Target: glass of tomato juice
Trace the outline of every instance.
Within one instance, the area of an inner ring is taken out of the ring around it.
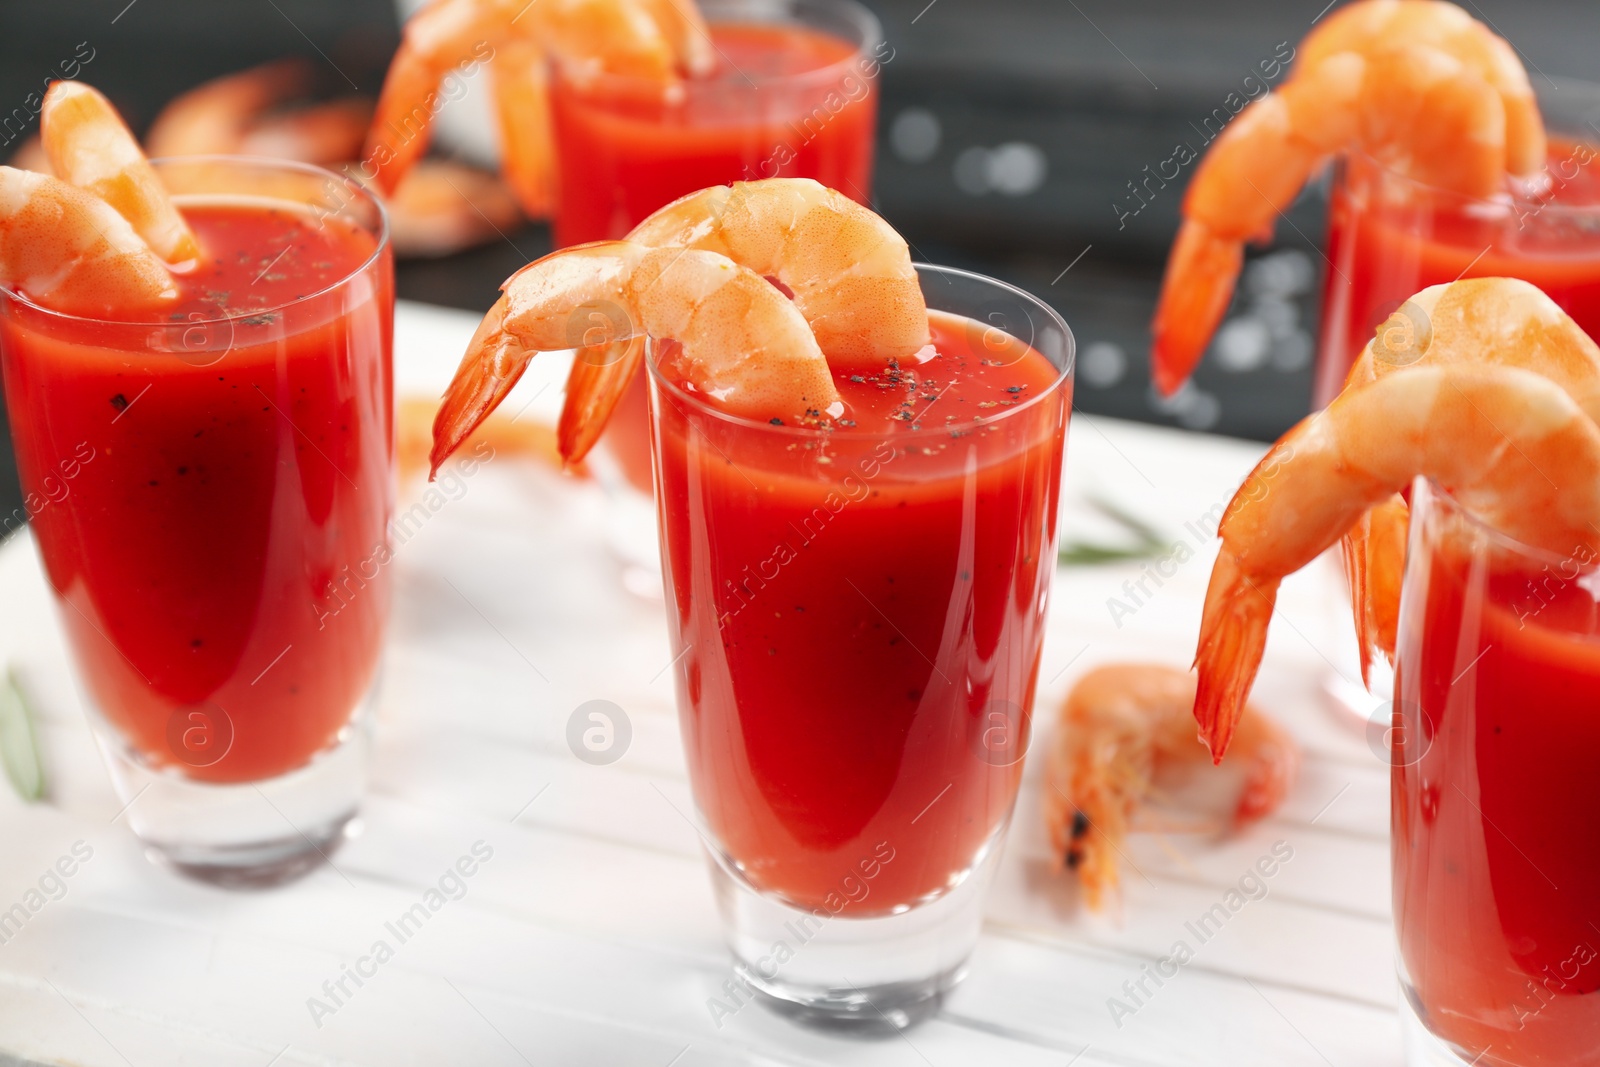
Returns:
[[[1421,184],[1363,155],[1352,155],[1336,168],[1330,203],[1323,309],[1313,394],[1314,406],[1325,407],[1341,390],[1350,368],[1379,328],[1419,290],[1465,277],[1515,277],[1539,286],[1593,337],[1600,338],[1600,86],[1560,78],[1540,87],[1539,101],[1550,135],[1547,175],[1535,184],[1509,183],[1503,196],[1481,201]],[[1334,708],[1356,720],[1368,719],[1372,730],[1382,729],[1393,693],[1393,671],[1381,655],[1371,666],[1368,693],[1335,676],[1327,684]],[[1400,315],[1375,341],[1390,362],[1409,362],[1427,325],[1421,313]]]
[[[1349,370],[1379,326],[1421,289],[1467,277],[1515,277],[1539,286],[1593,337],[1600,338],[1600,86],[1560,78],[1553,89],[1540,88],[1539,101],[1550,134],[1546,175],[1534,183],[1509,183],[1505,194],[1491,200],[1473,199],[1424,185],[1357,153],[1338,168],[1331,195],[1323,310],[1314,391],[1315,406],[1323,407],[1339,393]],[[1413,340],[1402,329],[1378,340],[1400,354]]]
[[[622,237],[651,213],[680,197],[707,187],[769,177],[810,177],[867,205],[871,182],[879,71],[892,57],[876,17],[854,0],[702,0],[718,65],[709,76],[687,79],[665,96],[657,82],[601,73],[571,64],[551,63],[549,91],[558,174],[553,236],[556,247]],[[615,488],[613,545],[644,586],[656,587],[654,538],[629,533],[648,529],[651,470],[644,379],[636,377],[607,426],[600,474]],[[616,348],[580,351],[578,358],[609,359],[621,354]]]
[[[1600,1065],[1600,850],[1600,650],[1600,561],[1579,545],[1566,557],[1523,546],[1483,524],[1425,479],[1413,488],[1410,547],[1401,608],[1393,732],[1392,807],[1393,886],[1409,1063],[1509,1067]]]
[[[391,344],[394,276],[385,215],[379,203],[354,183],[316,167],[217,156],[155,162],[158,172],[205,249],[198,266],[177,276],[181,303],[159,313],[90,319],[56,313],[13,291],[0,291],[0,357],[17,461],[38,547],[95,731],[129,821],[153,857],[185,873],[221,884],[271,884],[311,868],[342,840],[363,789],[368,742],[364,713],[373,695],[390,596],[388,526],[394,500]]]
[[[1057,503],[1071,397],[1073,342],[1069,328],[1049,306],[1001,282],[945,267],[918,266],[934,336],[921,358],[874,374],[834,374],[847,411],[827,428],[757,422],[723,414],[660,373],[655,345],[647,357],[659,527],[681,732],[736,974],[711,1010],[730,1013],[752,998],[802,1021],[867,1029],[907,1026],[932,1011],[961,976],[979,932],[983,898],[1015,800],[1027,741],[1055,556]]]

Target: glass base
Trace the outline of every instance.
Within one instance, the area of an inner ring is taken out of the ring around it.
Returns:
[[[1402,981],[1402,995],[1399,1009],[1405,1060],[1408,1067],[1492,1067],[1503,1062],[1486,1056],[1487,1050],[1472,1056],[1445,1042],[1430,1032],[1418,1012]]]
[[[225,888],[238,889],[270,888],[297,879],[330,859],[346,839],[359,835],[359,822],[354,807],[328,824],[268,841],[236,846],[189,846],[146,842],[145,854],[150,861],[190,878]]]
[[[851,918],[820,908],[807,911],[756,890],[723,856],[711,856],[714,889],[734,961],[734,976],[722,987],[735,1009],[746,998],[803,1025],[864,1035],[892,1033],[910,1027],[936,1013],[944,997],[965,977],[967,963],[981,931],[983,898],[998,864],[1003,827],[963,879],[936,899],[895,914],[870,918]]]
[[[231,888],[265,888],[300,877],[325,862],[360,826],[355,819],[366,780],[370,741],[370,694],[331,747],[300,768],[272,779],[239,783],[211,783],[194,780],[169,767],[154,768],[142,759],[105,722],[95,722],[95,733],[126,819],[153,862],[200,881]]]

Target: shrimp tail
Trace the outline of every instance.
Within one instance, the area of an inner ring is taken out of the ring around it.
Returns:
[[[1409,509],[1403,497],[1396,495],[1388,501],[1371,509],[1348,531],[1343,540],[1343,551],[1361,660],[1363,683],[1370,687],[1370,670],[1378,651],[1392,659],[1395,652],[1398,622],[1398,608],[1409,527]]]
[[[1371,540],[1368,556],[1367,598],[1372,628],[1372,638],[1378,648],[1392,659],[1396,651],[1400,596],[1404,573],[1410,517],[1409,508],[1404,498],[1397,495],[1388,502],[1371,511]]]
[[[1279,581],[1252,578],[1226,550],[1218,559],[1210,581],[1195,663],[1199,673],[1194,709],[1202,741],[1208,746],[1214,763],[1220,763],[1229,746],[1262,660],[1268,628],[1275,602]]]
[[[555,198],[554,147],[543,53],[535,43],[513,40],[500,46],[490,66],[499,124],[502,175],[515,194],[522,209],[529,218],[545,218],[551,214]]]
[[[1343,559],[1350,595],[1363,683],[1370,688],[1372,666],[1374,655],[1374,633],[1368,560],[1372,519],[1370,512],[1363,515],[1346,534],[1341,542]]]
[[[1182,222],[1167,267],[1153,324],[1152,373],[1156,386],[1163,395],[1173,395],[1194,371],[1230,305],[1243,260],[1243,242],[1222,238],[1203,223],[1192,219]]]
[[[642,362],[646,338],[642,336],[580,348],[574,360],[566,385],[566,398],[558,425],[558,447],[564,463],[569,468],[583,460],[599,439],[612,414]]]
[[[503,295],[485,316],[468,347],[467,354],[446,391],[434,421],[433,444],[429,457],[430,481],[442,465],[492,412],[521,378],[535,354],[504,329],[507,301]]]
[[[401,180],[426,153],[431,140],[432,108],[422,102],[436,91],[440,76],[427,61],[402,44],[387,73],[363,150],[363,159],[372,171],[372,180],[385,196],[393,195]]]

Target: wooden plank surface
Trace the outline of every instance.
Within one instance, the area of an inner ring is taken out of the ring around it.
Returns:
[[[861,1042],[800,1030],[752,1006],[718,1022],[707,1007],[728,975],[677,738],[661,605],[625,594],[606,542],[604,492],[527,463],[485,465],[423,520],[396,555],[397,602],[362,830],[323,870],[278,891],[234,894],[186,882],[147,863],[125,826],[88,731],[32,544],[24,533],[0,549],[0,658],[17,666],[38,707],[51,796],[30,807],[0,787],[0,909],[18,900],[77,841],[94,855],[0,950],[0,1067],[14,1062],[120,1067],[165,1064],[821,1064],[1196,1067],[1248,1064],[1362,1066],[1400,1064],[1389,912],[1386,767],[1361,735],[1327,714],[1320,687],[1335,670],[1353,678],[1355,658],[1336,568],[1324,561],[1286,583],[1257,698],[1291,728],[1308,752],[1305,774],[1280,814],[1232,839],[1146,834],[1131,842],[1121,908],[1106,917],[1086,914],[1053,862],[1039,817],[1043,761],[1032,757],[971,975],[936,1019],[898,1039]],[[1215,517],[1261,448],[1078,416],[1071,431],[1065,511],[1067,533],[1107,534],[1083,505],[1084,493],[1110,495],[1189,548],[1150,576],[1145,563],[1061,571],[1052,603],[1034,756],[1050,744],[1058,700],[1087,667],[1124,657],[1188,662],[1211,557]],[[477,841],[494,852],[456,898],[330,1015],[308,1006]],[[475,324],[469,316],[403,304],[396,324],[401,388],[437,392]],[[598,768],[573,758],[563,736],[570,710],[595,697],[615,701],[632,720],[633,742],[620,762]],[[1275,846],[1293,851],[1259,893],[1202,943],[1191,928]],[[540,359],[520,393],[546,418],[558,401],[561,361]],[[1194,953],[1177,977],[1139,993],[1133,982],[1182,940]]]

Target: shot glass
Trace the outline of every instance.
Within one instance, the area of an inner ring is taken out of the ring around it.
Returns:
[[[359,805],[369,745],[365,713],[374,691],[390,598],[388,525],[394,501],[391,345],[394,273],[384,210],[361,186],[319,168],[264,160],[211,157],[157,161],[157,172],[200,234],[212,267],[240,280],[231,294],[180,277],[181,309],[161,321],[81,318],[50,311],[16,292],[0,291],[0,353],[13,440],[36,541],[99,743],[127,820],[150,856],[194,877],[222,884],[267,885],[310,869],[336,847]]]
[[[740,998],[755,1000],[803,1022],[866,1030],[906,1027],[931,1012],[961,977],[979,933],[984,893],[994,871],[1015,799],[1027,745],[1056,547],[1056,516],[1072,385],[1073,337],[1048,305],[1004,283],[946,267],[918,266],[940,349],[978,360],[1039,359],[1045,384],[1014,405],[930,405],[927,427],[886,433],[770,424],[724,415],[662,376],[649,352],[651,424],[665,588],[682,735]]]
[[[1393,739],[1392,810],[1393,893],[1408,1061],[1411,1065],[1505,1067],[1600,1065],[1600,933],[1594,925],[1600,902],[1600,783],[1593,770],[1600,757],[1600,564],[1582,546],[1565,556],[1527,547],[1486,526],[1426,479],[1413,487],[1409,556],[1401,607]]]

